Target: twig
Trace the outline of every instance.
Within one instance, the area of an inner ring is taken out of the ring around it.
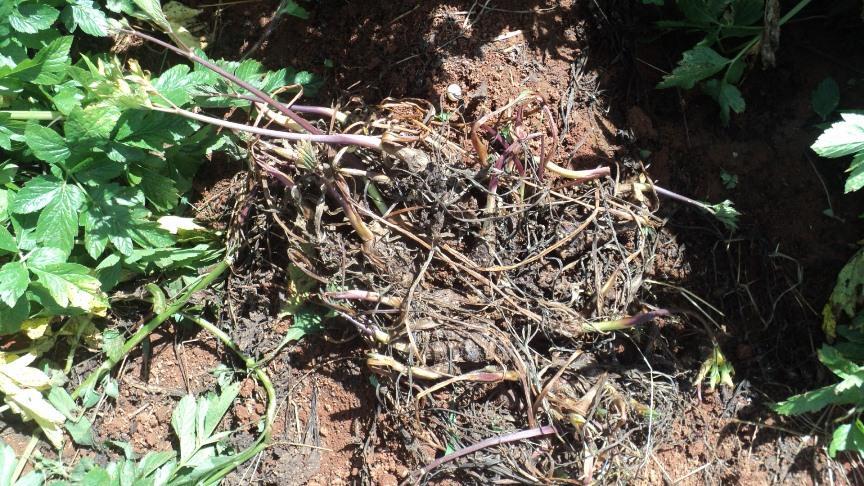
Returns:
[[[427,474],[432,470],[443,464],[488,447],[514,442],[557,434],[558,432],[554,425],[547,425],[531,429],[525,430],[487,439],[449,454],[437,459],[419,471],[421,477]]]

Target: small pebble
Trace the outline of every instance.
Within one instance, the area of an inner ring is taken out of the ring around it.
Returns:
[[[461,87],[457,84],[450,84],[447,88],[447,95],[448,99],[452,101],[456,101],[460,99],[462,95],[462,91]]]

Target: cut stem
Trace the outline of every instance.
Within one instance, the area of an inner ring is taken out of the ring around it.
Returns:
[[[21,120],[48,121],[63,118],[62,113],[54,111],[6,110],[0,110],[0,115],[9,115],[11,120]]]

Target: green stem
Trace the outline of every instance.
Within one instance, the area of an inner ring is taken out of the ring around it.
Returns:
[[[48,121],[62,118],[63,116],[60,112],[50,111],[12,110],[0,110],[0,115],[9,115],[11,120],[21,120]]]
[[[142,327],[125,342],[121,350],[115,358],[107,357],[100,367],[95,370],[76,388],[72,394],[73,399],[81,396],[90,390],[95,389],[97,382],[103,375],[111,370],[121,359],[146,338],[167,319],[178,312],[195,293],[211,285],[230,265],[227,260],[223,260],[209,272],[192,285],[178,298],[162,312]]]
[[[784,25],[786,23],[811,2],[813,0],[802,0],[778,21],[780,26]]]
[[[231,462],[211,475],[201,483],[207,485],[216,484],[226,475],[267,447],[272,436],[272,425],[274,421],[276,412],[276,397],[275,390],[270,379],[264,370],[257,367],[255,360],[245,354],[227,334],[215,325],[200,317],[183,314],[186,318],[192,321],[221,341],[224,345],[230,349],[241,359],[248,370],[254,370],[256,377],[265,389],[268,403],[265,418],[265,426],[264,430],[255,443],[247,449],[237,454]]]

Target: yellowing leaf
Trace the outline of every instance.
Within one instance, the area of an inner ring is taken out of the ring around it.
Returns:
[[[170,26],[172,36],[178,41],[188,48],[199,48],[203,51],[207,46],[207,36],[193,34],[202,31],[206,28],[205,24],[195,21],[196,17],[201,13],[201,10],[190,8],[177,1],[171,1],[162,7],[164,13]]]
[[[22,323],[21,329],[29,339],[36,340],[44,336],[49,329],[49,326],[52,320],[52,317],[36,317],[38,318],[29,319]]]
[[[40,427],[49,441],[58,449],[62,447],[62,431],[61,427],[65,420],[64,416],[48,402],[39,390],[50,388],[50,377],[40,370],[29,366],[35,360],[36,356],[32,354],[25,354],[12,361],[8,361],[9,355],[4,355],[5,364],[0,365],[0,392],[11,410],[21,415],[25,421],[34,420]]]

